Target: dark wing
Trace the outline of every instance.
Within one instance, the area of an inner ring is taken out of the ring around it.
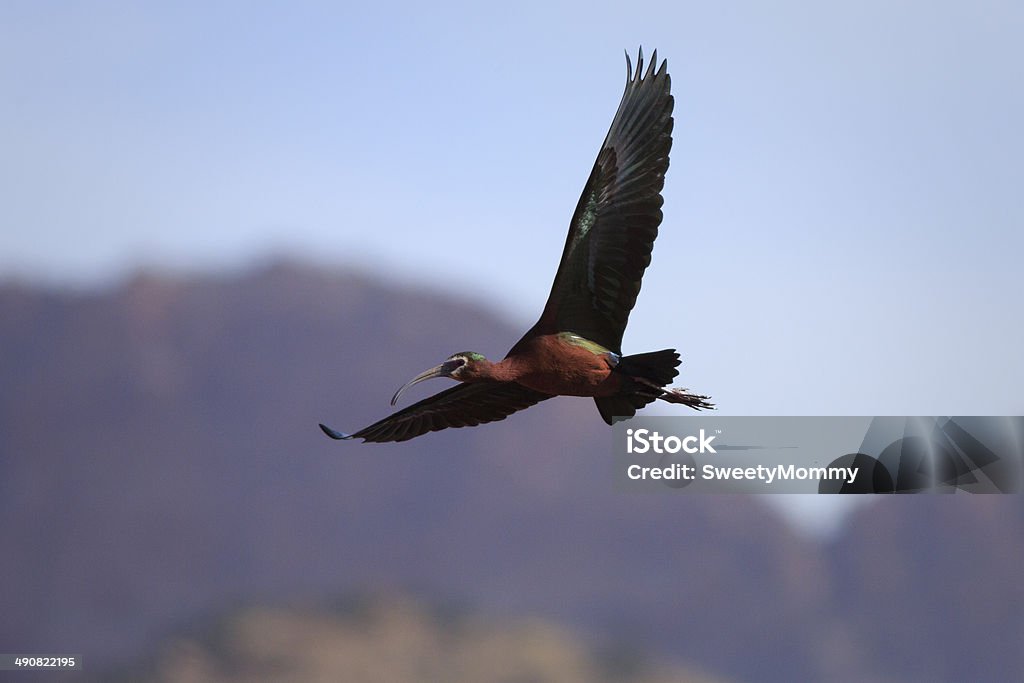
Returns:
[[[421,435],[429,431],[470,426],[502,420],[511,414],[551,397],[551,395],[535,391],[512,382],[478,382],[460,384],[416,403],[352,434],[342,433],[320,424],[321,429],[330,437],[336,439],[362,438],[366,442],[404,441]]]
[[[662,218],[662,191],[671,145],[673,99],[665,61],[656,72],[657,51],[645,75],[642,50],[639,55],[635,78],[627,54],[627,82],[624,94],[572,219],[560,264],[544,311],[532,334],[572,331],[619,354],[624,330],[640,289],[642,276],[650,262],[652,249]]]

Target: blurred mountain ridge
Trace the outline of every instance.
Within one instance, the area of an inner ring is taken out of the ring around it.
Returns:
[[[436,433],[399,445],[334,444],[318,432],[317,421],[355,429],[388,413],[387,399],[398,384],[453,352],[467,347],[500,358],[519,335],[488,312],[426,292],[385,286],[365,276],[281,262],[228,275],[192,277],[140,276],[98,292],[68,292],[0,284],[0,529],[3,535],[0,641],[3,651],[77,651],[100,667],[132,661],[160,641],[170,627],[218,605],[323,596],[385,588],[473,604],[489,614],[547,619],[600,638],[621,639],[737,681],[1010,681],[1024,676],[1024,653],[1005,644],[1024,640],[1024,588],[1017,577],[1024,562],[1024,514],[1019,496],[899,496],[861,510],[834,541],[822,544],[795,533],[757,500],[749,497],[629,496],[614,492],[608,460],[608,432],[589,400],[557,398],[497,424]]]
[[[595,648],[565,629],[539,619],[492,619],[463,610],[433,605],[399,595],[358,596],[335,605],[299,606],[254,606],[231,610],[192,635],[168,637],[150,659],[107,675],[106,679],[168,683],[225,683],[256,680],[295,681],[345,681],[349,683],[393,683],[435,681],[439,683],[528,681],[535,683],[717,683],[725,682],[676,666],[660,664],[629,648]]]

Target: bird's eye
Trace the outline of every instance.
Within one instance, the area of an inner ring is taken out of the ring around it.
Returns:
[[[454,361],[457,367],[461,367],[465,365],[467,361],[463,358],[455,358]]]

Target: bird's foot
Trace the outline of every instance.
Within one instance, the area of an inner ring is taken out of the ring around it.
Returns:
[[[693,393],[684,388],[670,388],[661,388],[662,393],[659,398],[667,402],[685,405],[696,410],[703,410],[714,409],[715,405],[710,402],[710,397]]]

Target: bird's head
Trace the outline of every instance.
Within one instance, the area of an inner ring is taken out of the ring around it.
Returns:
[[[420,382],[437,377],[446,377],[462,381],[472,381],[478,378],[482,367],[490,362],[483,355],[475,352],[458,352],[450,356],[442,363],[421,373],[402,386],[394,395],[391,401],[391,405],[395,405],[406,389]]]

